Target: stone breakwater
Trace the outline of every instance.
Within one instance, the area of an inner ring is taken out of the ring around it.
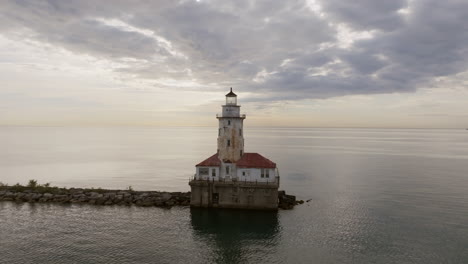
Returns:
[[[0,188],[0,201],[28,202],[31,203],[61,203],[65,204],[69,203],[82,204],[105,205],[131,205],[148,207],[152,206],[159,207],[186,206],[190,206],[190,192],[170,192],[148,191],[114,190],[69,188],[71,189],[53,187],[43,188],[30,188],[21,186],[20,188],[13,186],[4,186]],[[296,196],[288,195],[283,191],[279,191],[279,202],[278,207],[282,209],[292,209],[295,205],[303,203],[303,201],[296,201]]]
[[[190,192],[169,192],[147,191],[110,190],[77,189],[73,188],[69,189],[59,189],[52,192],[25,188],[24,190],[17,191],[12,187],[2,187],[0,190],[0,201],[10,201],[36,203],[76,203],[100,205],[125,205],[148,206],[164,207],[181,206],[186,206],[190,205]]]

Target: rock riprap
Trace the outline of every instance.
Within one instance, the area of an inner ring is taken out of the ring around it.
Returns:
[[[278,191],[278,208],[285,209],[285,210],[292,209],[293,209],[294,206],[299,204],[303,204],[305,202],[302,200],[296,200],[296,196],[292,195],[288,195],[283,189],[282,191]]]
[[[148,206],[168,207],[177,206],[186,206],[190,205],[190,192],[170,192],[148,191],[111,190],[95,189],[81,189],[73,188],[69,189],[61,188],[37,189],[24,187],[21,191],[13,186],[9,187],[0,187],[0,201],[9,201],[37,203],[83,203],[99,205],[125,205]]]
[[[172,192],[150,191],[116,190],[71,188],[45,187],[5,186],[0,186],[0,201],[28,202],[31,203],[69,203],[82,204],[105,205],[127,205],[144,206],[148,207],[152,206],[161,207],[186,206],[190,206],[190,192]],[[297,201],[295,196],[286,194],[285,191],[279,191],[278,207],[282,209],[292,209],[295,205],[303,203],[301,200]]]

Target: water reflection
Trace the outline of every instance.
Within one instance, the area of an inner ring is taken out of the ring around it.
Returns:
[[[255,254],[259,261],[264,261],[271,257],[271,253],[276,247],[279,236],[280,226],[278,220],[278,212],[274,211],[256,211],[234,210],[211,209],[191,208],[191,224],[195,240],[200,240],[207,244],[207,248],[211,248],[213,250],[210,261],[221,263],[245,263],[248,259],[250,262]]]

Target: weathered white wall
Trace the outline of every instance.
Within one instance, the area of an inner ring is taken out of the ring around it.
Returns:
[[[220,175],[221,178],[225,178],[227,177],[232,179],[237,177],[237,169],[235,164],[233,163],[226,163],[222,162],[221,166]],[[228,166],[230,167],[230,171],[229,175],[227,174],[226,173],[226,167]]]
[[[237,162],[241,157],[241,150],[243,154],[244,149],[243,126],[243,118],[219,118],[218,145],[217,143],[219,152],[218,154],[221,161],[226,161]],[[230,144],[228,147],[228,140],[230,140]]]
[[[218,167],[210,166],[206,166],[204,167],[196,167],[196,179],[204,179],[202,180],[213,179],[218,180],[220,176],[220,168]],[[209,170],[209,174],[207,175],[200,175],[200,168],[208,168]],[[212,170],[215,170],[216,174],[216,175],[214,178],[212,175]]]
[[[196,178],[206,180],[208,179],[213,180],[225,179],[242,181],[255,182],[255,181],[260,182],[275,182],[275,169],[264,169],[269,171],[269,177],[261,177],[261,168],[236,168],[235,164],[229,163],[224,163],[219,167],[196,167]],[[200,168],[209,168],[209,175],[200,175]],[[230,173],[228,176],[226,173],[226,166],[230,166]],[[212,175],[212,170],[215,170],[217,176],[213,177]],[[244,177],[243,172],[246,172]]]
[[[240,106],[229,106],[226,105],[222,106],[222,116],[225,117],[239,117],[240,115]]]
[[[267,179],[266,175],[263,179],[261,176],[261,169],[259,168],[237,168],[237,176],[240,181],[248,181],[267,182],[271,182],[275,181],[275,169],[265,169],[269,171],[269,176]],[[243,172],[247,172],[245,174],[247,175],[243,176]]]

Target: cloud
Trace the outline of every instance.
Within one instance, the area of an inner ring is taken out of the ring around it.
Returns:
[[[326,98],[346,95],[403,92],[411,92],[432,82],[436,77],[453,75],[467,70],[468,60],[468,35],[464,22],[468,14],[468,2],[460,0],[436,1],[385,1],[361,0],[352,2],[333,0],[314,1],[315,11],[308,1],[191,1],[93,1],[89,0],[71,1],[56,1],[8,0],[3,2],[0,14],[0,34],[10,38],[29,39],[54,45],[78,54],[83,54],[118,62],[122,65],[114,70],[120,74],[153,81],[169,89],[192,89],[186,85],[177,85],[177,81],[188,83],[201,90],[225,89],[232,86],[251,95],[246,101],[271,101],[300,100],[306,98]]]
[[[407,7],[408,4],[406,0],[379,1],[371,0],[358,0],[352,1],[330,0],[320,1],[323,11],[328,15],[331,20],[352,25],[355,28],[362,30],[377,29],[385,31],[392,31],[402,27],[404,22],[402,17],[398,11]]]

